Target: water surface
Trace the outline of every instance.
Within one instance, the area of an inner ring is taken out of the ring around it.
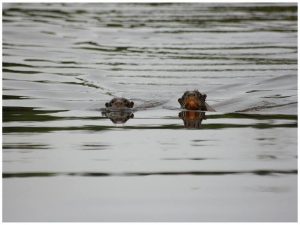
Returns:
[[[210,4],[206,3],[146,4],[23,4],[3,4],[3,221],[195,221],[204,222],[227,221],[297,221],[297,9],[297,4]],[[115,96],[128,98],[135,102],[136,111],[131,116],[123,115],[123,124],[115,124],[101,112],[106,102]],[[187,90],[194,89],[207,93],[207,101],[217,112],[185,112],[180,109],[177,99]]]

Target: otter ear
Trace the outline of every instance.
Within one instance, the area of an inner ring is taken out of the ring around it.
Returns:
[[[207,96],[206,94],[203,94],[203,99],[205,100]]]
[[[179,98],[178,101],[180,104],[181,106],[182,104],[182,98]]]
[[[129,108],[133,108],[134,104],[134,102],[130,102],[129,104]]]
[[[111,105],[109,103],[105,103],[106,108],[107,107],[110,107]]]

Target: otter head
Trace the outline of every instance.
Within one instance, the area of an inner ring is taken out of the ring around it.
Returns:
[[[206,94],[202,94],[197,90],[193,90],[195,91],[186,91],[181,98],[178,99],[179,104],[180,102],[181,108],[183,108],[189,110],[201,110],[206,111],[207,109],[205,103],[206,98]]]
[[[105,103],[105,106],[108,108],[116,109],[133,108],[134,102],[127,100],[129,99],[123,98],[114,98],[109,102]]]

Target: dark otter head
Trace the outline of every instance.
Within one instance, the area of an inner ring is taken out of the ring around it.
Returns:
[[[134,102],[127,100],[129,99],[123,98],[114,98],[109,102],[105,103],[105,106],[108,108],[116,109],[133,108],[134,104]]]
[[[206,111],[207,109],[205,103],[206,98],[206,94],[202,94],[197,90],[193,90],[195,91],[186,91],[181,98],[178,99],[179,104],[180,102],[181,108],[183,108],[189,110],[201,110]]]

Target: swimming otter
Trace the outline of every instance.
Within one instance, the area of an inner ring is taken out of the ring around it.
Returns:
[[[127,100],[129,99],[117,97],[115,98],[114,98],[109,102],[105,103],[106,109],[118,110],[125,109],[129,109],[133,108],[134,104],[134,102]]]
[[[115,98],[114,98],[109,102],[105,103],[106,108],[105,109],[102,113],[102,115],[103,115],[110,119],[113,123],[118,124],[122,124],[126,123],[129,119],[134,117],[133,111],[132,109],[134,105],[134,102],[127,100],[129,99],[117,97]]]
[[[205,102],[207,96],[206,94],[202,94],[197,90],[193,90],[195,91],[185,91],[182,97],[178,99],[178,101],[183,109],[192,110],[211,111],[216,111]]]

